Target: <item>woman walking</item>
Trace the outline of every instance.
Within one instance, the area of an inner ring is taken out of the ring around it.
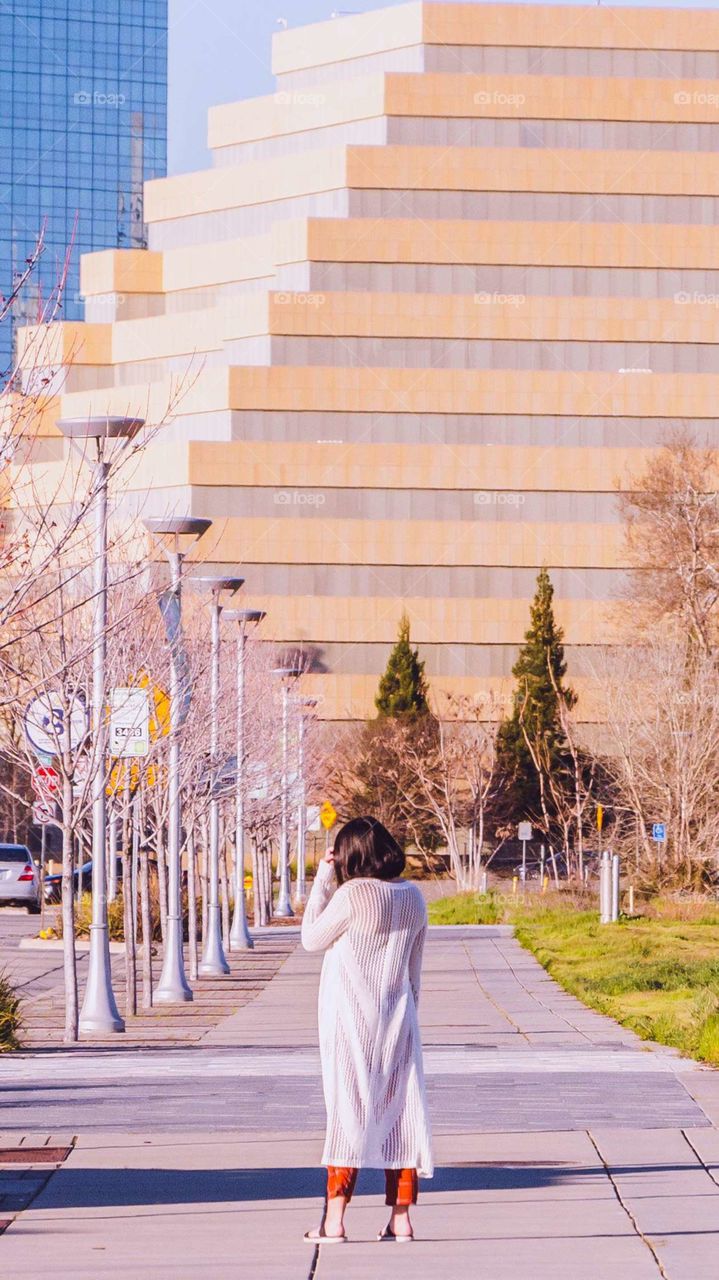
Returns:
[[[431,1141],[427,1117],[417,1010],[427,918],[423,897],[416,885],[400,878],[405,864],[404,853],[385,827],[372,817],[352,819],[339,831],[334,847],[319,866],[302,924],[302,942],[307,951],[326,951],[319,989],[319,1033],[327,1128],[322,1163],[327,1166],[327,1207],[322,1227],[306,1233],[305,1239],[314,1244],[345,1243],[344,1215],[360,1168],[384,1168],[387,1203],[392,1209],[390,1220],[377,1239],[405,1244],[414,1238],[408,1209],[417,1201],[417,1176],[432,1177]]]

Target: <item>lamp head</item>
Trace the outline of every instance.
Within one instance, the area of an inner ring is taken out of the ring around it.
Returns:
[[[64,436],[71,440],[84,440],[88,439],[107,440],[128,439],[135,436],[145,424],[145,420],[133,417],[113,416],[92,417],[59,419],[56,424]]]
[[[143,522],[145,528],[156,541],[166,550],[186,554],[197,541],[205,534],[212,524],[212,520],[204,518],[174,516],[176,517],[147,517]]]
[[[249,609],[225,609],[223,612],[223,618],[227,621],[240,623],[241,625],[250,624],[258,624],[266,617],[265,611]]]
[[[86,454],[89,442],[95,442],[97,461],[108,463],[132,439],[137,435],[145,424],[145,419],[131,417],[106,415],[93,417],[89,416],[82,418],[61,418],[55,423],[63,435],[79,452]]]
[[[233,594],[241,588],[244,583],[244,578],[221,575],[204,575],[194,576],[187,580],[189,585],[208,590],[214,594],[229,593]]]

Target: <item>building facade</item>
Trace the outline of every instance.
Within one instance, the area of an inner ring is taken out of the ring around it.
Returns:
[[[34,322],[55,293],[69,255],[61,314],[72,320],[84,316],[79,274],[81,254],[104,248],[144,248],[147,242],[143,211],[143,182],[166,174],[167,32],[167,0],[100,0],[90,5],[77,0],[16,0],[0,7],[0,295],[8,297],[42,231],[46,242],[43,256],[14,308],[14,323]],[[3,325],[0,340],[0,373],[6,374],[11,360],[11,326]]]
[[[136,485],[146,510],[210,516],[215,521],[201,553],[210,564],[242,570],[247,603],[267,610],[266,635],[280,646],[304,648],[314,667],[307,683],[328,719],[367,716],[403,609],[436,693],[507,695],[539,567],[550,569],[572,677],[586,719],[595,717],[593,659],[618,633],[627,560],[616,500],[676,428],[693,429],[703,443],[719,444],[719,107],[719,12],[419,2],[277,35],[273,52],[278,91],[268,98],[218,107],[209,116],[212,169],[146,184],[148,248],[91,255],[82,261],[90,324],[57,326],[54,354],[59,367],[72,356],[56,408],[64,414],[137,411],[161,417],[179,384],[182,391]]]

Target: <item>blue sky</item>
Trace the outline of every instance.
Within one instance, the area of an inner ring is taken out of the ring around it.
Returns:
[[[316,0],[169,0],[170,19],[169,154],[169,172],[181,172],[207,167],[210,160],[206,148],[206,116],[209,105],[270,93],[273,88],[271,69],[271,37],[279,29],[277,18],[284,18],[291,27],[329,19],[336,3],[339,11],[364,12],[389,7],[403,0]],[[704,0],[653,0],[649,7],[712,7]],[[572,0],[551,0],[553,4]]]

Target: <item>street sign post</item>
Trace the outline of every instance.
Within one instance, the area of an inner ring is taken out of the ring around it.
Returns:
[[[522,843],[522,867],[521,874],[522,884],[526,883],[526,875],[527,863],[526,850],[527,842],[533,838],[533,829],[530,822],[525,821],[518,823],[518,838]]]
[[[118,687],[112,690],[110,717],[110,755],[116,758],[133,758],[146,756],[150,749],[150,715],[148,691],[143,688]]]

